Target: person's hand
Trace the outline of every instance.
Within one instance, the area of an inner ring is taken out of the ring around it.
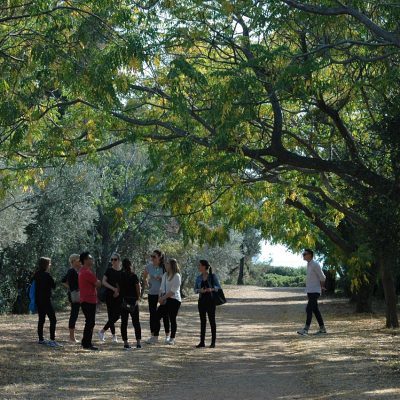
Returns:
[[[206,292],[211,293],[212,291],[212,289],[211,288],[207,288],[206,290],[205,288]]]
[[[156,278],[154,279],[161,281],[162,279],[162,277],[158,275],[154,277]]]
[[[113,297],[115,298],[119,296],[119,290],[120,289],[116,288],[115,287]]]

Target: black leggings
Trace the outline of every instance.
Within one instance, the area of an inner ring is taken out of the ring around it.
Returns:
[[[102,330],[107,331],[109,328],[113,336],[114,334],[115,336],[115,322],[117,322],[120,317],[121,307],[121,303],[119,298],[117,299],[111,298],[113,299],[107,298],[106,301],[107,310],[108,316],[108,320],[106,324],[104,326]]]
[[[134,328],[135,332],[135,337],[137,341],[142,339],[141,338],[141,328],[139,316],[139,308],[137,305],[134,310],[135,311],[129,311],[121,307],[121,335],[124,342],[128,342],[127,331],[128,321],[129,315],[131,316],[132,324]]]
[[[72,303],[71,301],[71,308],[69,322],[69,329],[75,329],[76,321],[77,321],[80,309],[80,303]]]
[[[158,295],[148,295],[148,302],[150,318],[150,328],[151,334],[155,336],[159,336],[160,326],[160,321],[158,318],[157,310],[158,300]],[[167,313],[163,313],[163,320],[164,328],[166,335],[168,335],[170,331],[170,327],[169,320]]]
[[[81,344],[83,348],[88,348],[92,347],[92,342],[93,330],[95,325],[96,311],[96,304],[88,303],[83,302],[81,305],[82,311],[85,317],[85,323],[83,335]]]
[[[155,333],[159,332],[160,328],[160,320],[166,316],[169,318],[171,325],[171,336],[170,334],[171,339],[175,339],[177,328],[177,316],[181,303],[177,299],[168,298],[165,304],[158,307],[157,312],[157,325]],[[154,335],[157,336],[159,335]]]
[[[38,314],[38,325],[37,329],[39,340],[44,340],[43,333],[43,329],[45,321],[46,315],[48,316],[50,323],[50,340],[55,340],[55,338],[56,322],[57,322],[54,310],[52,305],[51,302],[46,303],[42,304],[37,304]]]
[[[306,323],[306,327],[310,327],[313,313],[314,313],[320,327],[323,327],[324,325],[323,319],[319,310],[318,303],[318,299],[321,295],[318,293],[309,293],[307,294],[308,298],[308,303],[306,309],[307,316]]]
[[[200,317],[201,327],[200,339],[201,343],[205,342],[206,329],[207,319],[208,314],[208,319],[210,324],[212,337],[212,343],[216,343],[216,306],[211,296],[207,296],[209,297],[199,299],[198,304],[198,308]]]

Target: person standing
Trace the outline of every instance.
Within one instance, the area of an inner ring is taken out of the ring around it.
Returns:
[[[56,286],[54,280],[50,274],[51,263],[51,259],[46,257],[40,257],[38,265],[38,269],[34,276],[35,286],[35,297],[38,313],[38,325],[37,329],[39,340],[38,344],[44,344],[53,347],[62,347],[62,345],[55,341],[56,321],[57,323],[55,312],[51,302],[52,289],[53,291]],[[50,323],[50,341],[46,341],[43,335],[43,331],[46,315],[49,319]]]
[[[80,300],[82,311],[85,316],[85,324],[82,341],[81,342],[83,348],[90,350],[98,350],[98,348],[94,346],[92,342],[93,330],[95,326],[95,322],[97,299],[97,288],[101,287],[101,282],[97,278],[92,269],[93,268],[94,260],[89,252],[83,252],[80,256],[80,261],[82,265],[78,277],[78,282],[80,290]]]
[[[120,283],[121,309],[121,335],[124,342],[124,350],[130,350],[131,348],[128,339],[127,333],[128,319],[131,315],[132,324],[135,330],[136,346],[137,349],[141,349],[141,328],[139,316],[139,302],[141,290],[139,280],[132,268],[132,262],[126,258],[122,260],[122,269]]]
[[[147,265],[144,271],[143,276],[144,285],[148,287],[148,303],[150,318],[150,325],[151,337],[145,342],[148,344],[154,344],[158,342],[159,332],[156,328],[159,324],[157,307],[162,277],[165,271],[165,265],[164,254],[159,250],[154,250],[151,256],[151,263]],[[163,312],[163,321],[166,338],[165,339],[166,344],[170,339],[170,326],[167,312]]]
[[[170,338],[166,340],[166,344],[173,345],[175,344],[175,340],[177,328],[177,317],[179,309],[181,305],[181,293],[180,295],[181,279],[180,270],[176,259],[170,258],[166,264],[166,271],[163,275],[160,287],[159,297],[158,301],[160,305],[158,308],[157,321],[155,335],[160,330],[160,321],[167,313],[171,326],[171,333]]]
[[[67,273],[62,280],[63,285],[68,288],[68,299],[70,303],[71,307],[69,322],[69,338],[70,342],[76,343],[80,342],[75,338],[75,327],[77,319],[79,314],[80,306],[80,298],[78,278],[79,271],[81,267],[80,259],[78,254],[72,254],[69,258],[70,267]]]
[[[311,324],[313,312],[319,324],[319,329],[315,334],[326,334],[327,332],[325,328],[323,319],[318,306],[318,300],[321,295],[321,291],[325,289],[324,286],[326,278],[319,264],[314,259],[314,252],[310,249],[305,249],[303,253],[303,258],[307,263],[306,290],[308,301],[306,309],[306,322],[304,328],[297,331],[298,335],[307,336]]]
[[[218,278],[212,271],[210,263],[206,260],[199,260],[199,268],[200,275],[196,278],[194,290],[199,294],[198,307],[201,325],[200,342],[196,347],[201,348],[205,347],[205,337],[206,333],[207,315],[210,324],[212,339],[210,348],[215,348],[216,344],[216,305],[214,299],[214,292],[221,288]]]
[[[118,253],[114,253],[111,257],[111,266],[106,271],[103,277],[102,282],[103,286],[107,288],[106,295],[106,301],[108,320],[104,326],[99,332],[99,339],[104,342],[105,340],[105,332],[110,328],[113,343],[117,343],[118,341],[115,331],[115,324],[120,317],[121,307],[120,286],[121,273],[120,256]]]

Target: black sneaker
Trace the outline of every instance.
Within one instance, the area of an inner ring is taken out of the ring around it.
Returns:
[[[127,351],[131,350],[131,346],[129,344],[125,344],[124,346],[124,350]]]
[[[141,344],[137,344],[136,347],[136,349],[142,349],[142,348]]]
[[[98,351],[99,349],[99,348],[94,346],[90,346],[88,347],[83,347],[83,349],[88,350],[94,351]]]
[[[48,341],[44,339],[41,340],[40,341],[39,339],[38,344],[43,345],[47,345],[48,343]]]
[[[211,348],[215,348],[216,347],[215,343],[210,343],[212,344],[208,347]]]
[[[205,347],[205,343],[204,342],[200,342],[197,346],[194,347],[199,348],[204,348]]]

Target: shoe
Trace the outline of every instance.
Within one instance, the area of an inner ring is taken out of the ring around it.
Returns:
[[[136,346],[136,349],[142,349],[142,347],[140,343],[139,342]]]
[[[210,348],[215,348],[216,347],[215,343],[211,343],[209,347]]]
[[[71,343],[80,343],[80,341],[75,338],[70,338],[69,341]]]
[[[125,344],[124,346],[124,350],[128,351],[131,350],[131,346],[129,344]]]
[[[170,336],[166,336],[165,339],[164,343],[167,344],[168,344],[170,340]]]
[[[298,334],[303,336],[307,336],[308,334],[308,329],[303,328],[303,329],[297,331]]]
[[[154,336],[150,337],[146,342],[148,344],[154,344],[158,343],[158,337]]]
[[[59,343],[54,340],[50,340],[47,345],[50,347],[59,348],[63,347],[63,345]]]
[[[204,342],[200,342],[197,346],[194,347],[199,348],[204,348],[205,347],[205,343]]]
[[[320,335],[327,334],[326,328],[324,327],[320,327],[320,328],[316,333],[315,331],[314,335]]]
[[[38,344],[44,345],[47,345],[48,343],[48,341],[44,339],[40,340],[39,339]]]
[[[105,342],[105,336],[106,338],[105,332],[99,331],[98,333],[99,339],[100,341]]]
[[[169,345],[175,345],[175,340],[176,339],[172,338],[166,343]]]
[[[99,349],[99,348],[94,346],[90,346],[88,347],[83,347],[83,349],[88,350],[94,351],[98,351]]]
[[[116,335],[113,335],[112,338],[112,342],[114,343],[118,343],[118,339]]]

